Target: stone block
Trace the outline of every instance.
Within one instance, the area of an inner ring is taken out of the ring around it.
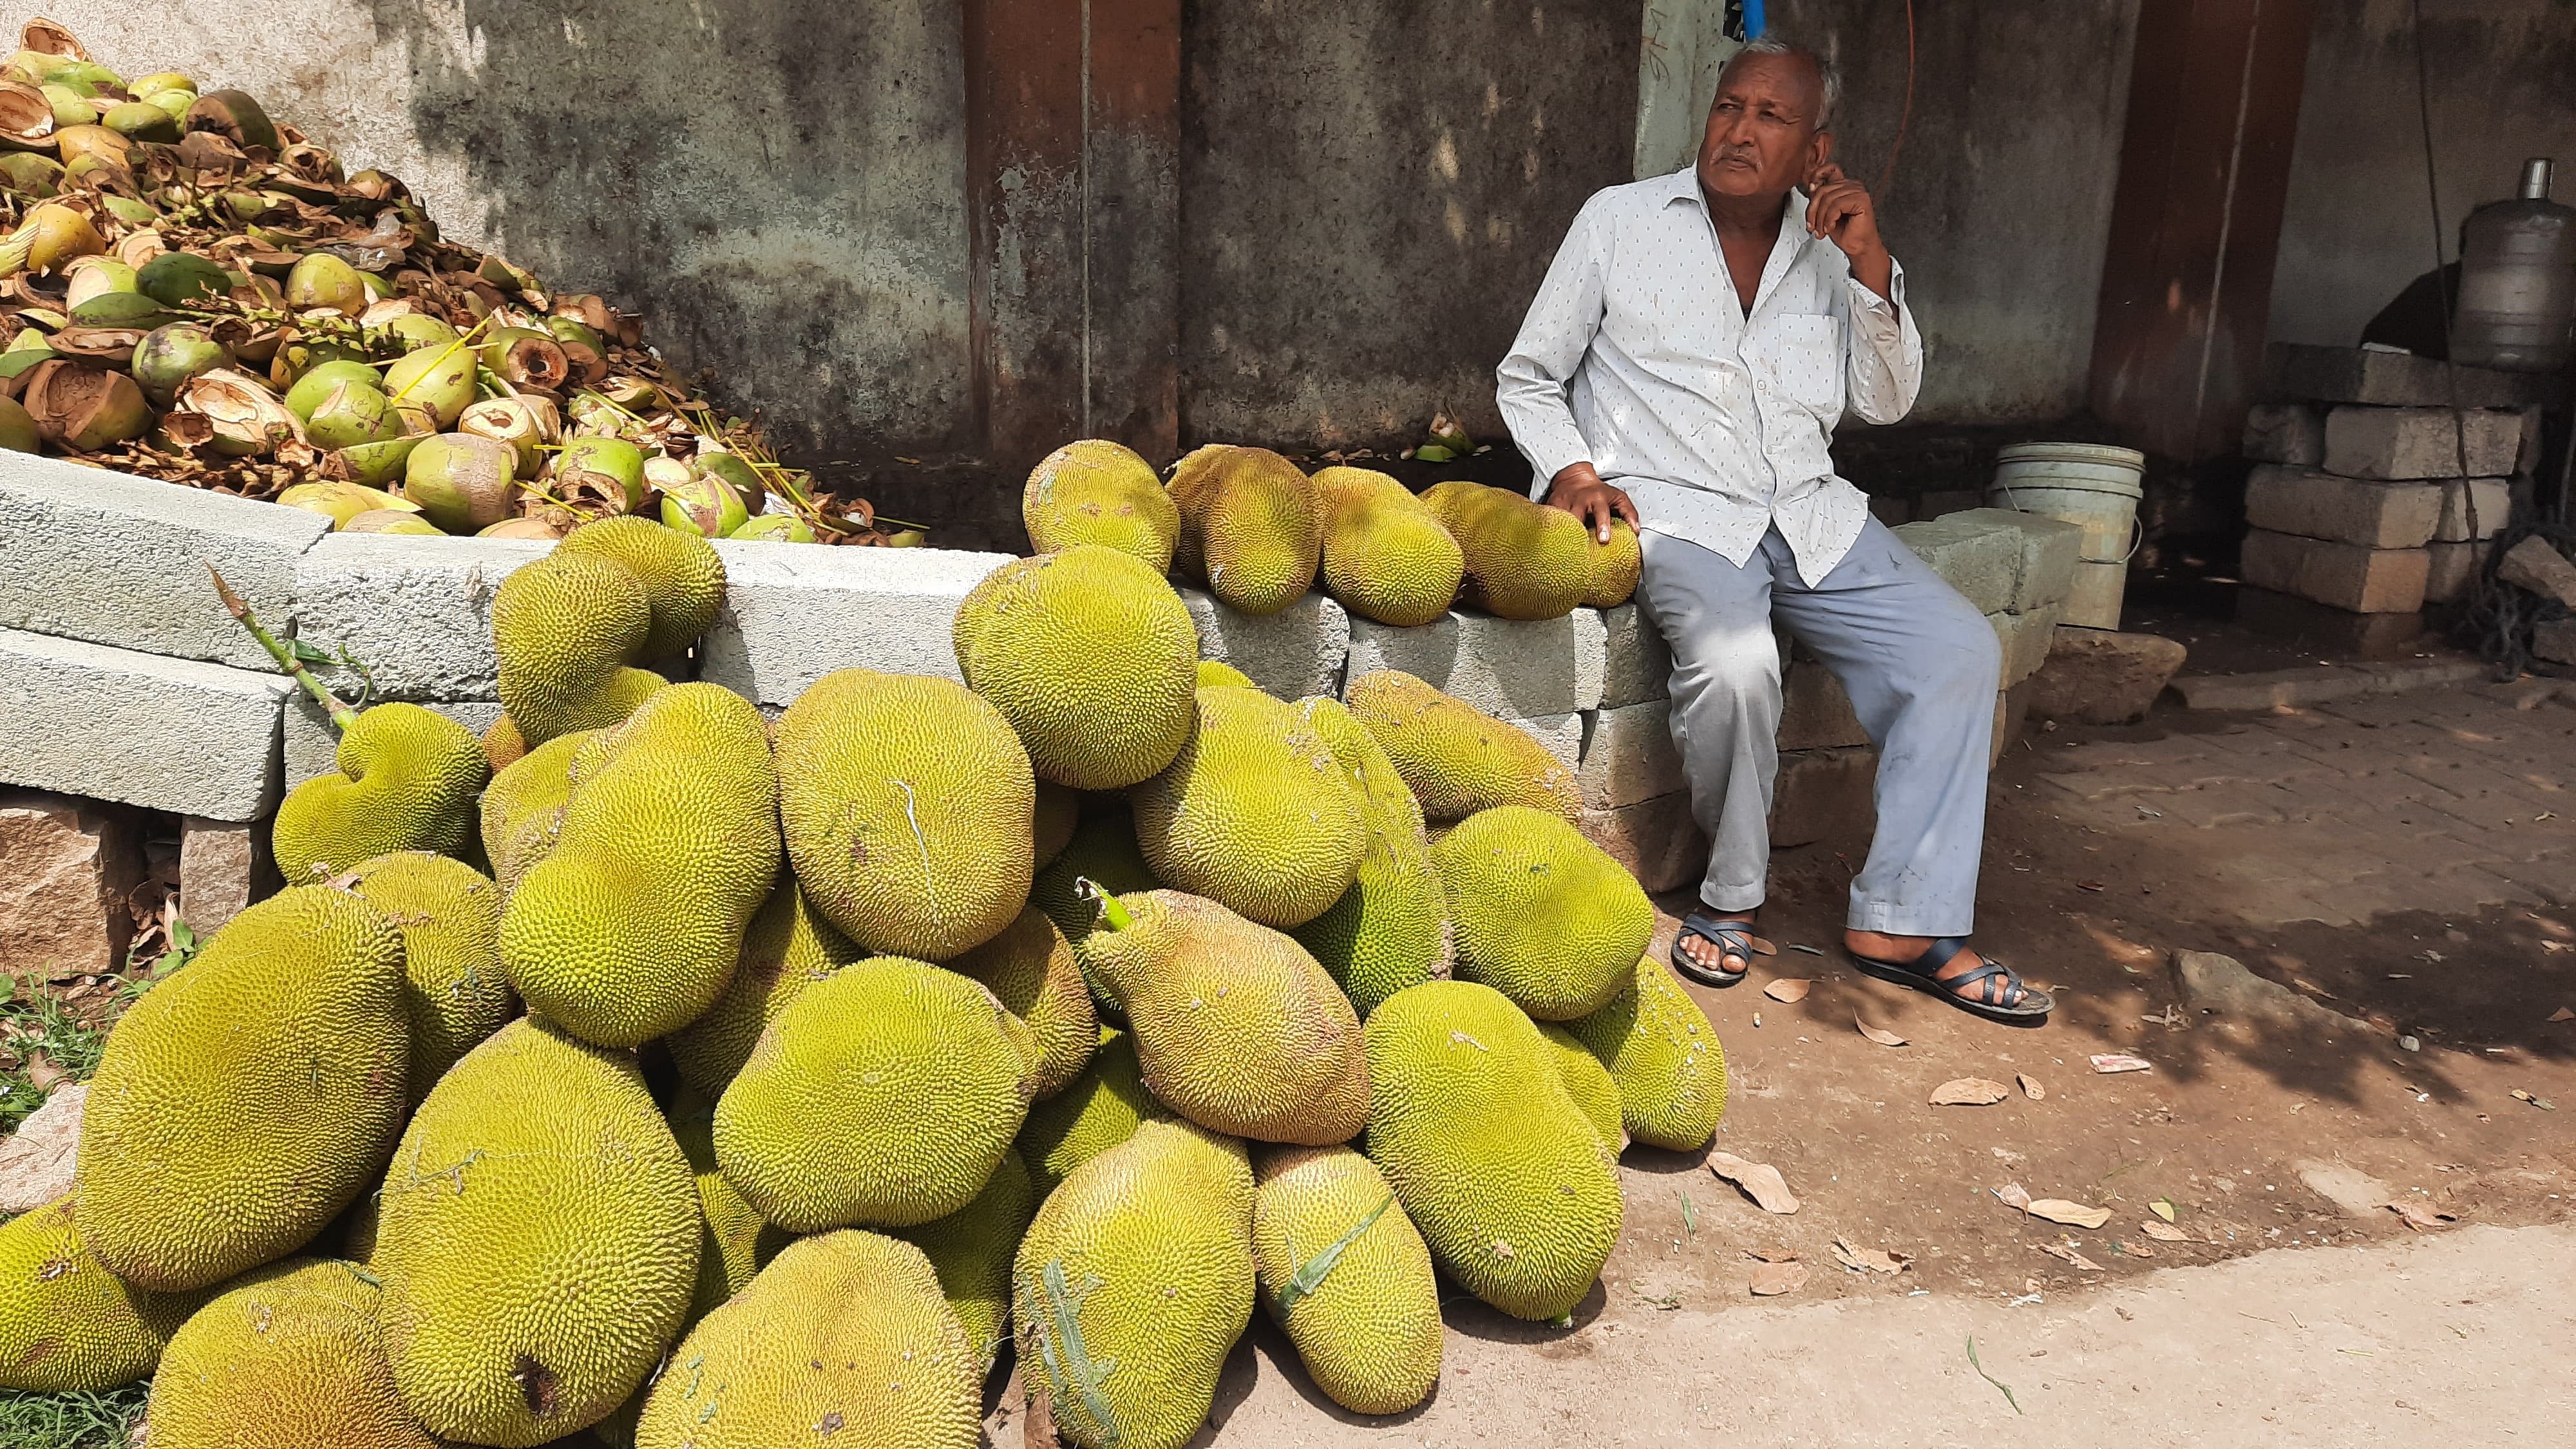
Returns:
[[[50,981],[120,970],[134,925],[128,902],[129,892],[142,881],[143,863],[139,835],[130,811],[93,801],[42,792],[0,791],[0,902],[0,961],[10,973]]]
[[[208,662],[171,658],[0,628],[0,782],[126,803],[169,812],[244,822],[259,817],[276,801],[280,714],[291,683],[281,675],[248,671]]]
[[[1579,770],[1588,719],[1585,712],[1568,712],[1563,714],[1532,719],[1508,719],[1504,721],[1528,734],[1551,752],[1570,770]]]
[[[2507,552],[2498,565],[2498,579],[2519,586],[2545,598],[2554,599],[2567,608],[2576,609],[2576,564],[2541,537],[2534,535],[2523,539]]]
[[[2427,637],[2421,613],[2408,612],[2371,614],[2354,613],[2248,583],[2237,588],[2236,621],[2252,629],[2290,641],[2306,652],[2349,655],[2366,660],[2400,659],[2416,651]]]
[[[2432,538],[2445,507],[2441,487],[2431,483],[2374,481],[2349,478],[2312,469],[2267,465],[2254,468],[2247,480],[2246,517],[2252,528],[2379,549],[2416,549]]]
[[[336,771],[339,738],[321,707],[300,691],[288,697],[284,713],[282,741],[282,789],[290,790],[317,775]],[[423,706],[457,721],[479,739],[504,711],[498,701],[431,701]]]
[[[2055,627],[2062,612],[2062,604],[2021,613],[1996,613],[1985,616],[1996,633],[2002,650],[2001,685],[2007,689],[2037,673],[2047,660]]]
[[[491,603],[502,581],[518,567],[545,555],[553,545],[544,541],[332,533],[319,540],[301,559],[297,575],[299,638],[327,651],[345,650],[371,672],[379,698],[415,701],[496,697],[497,682],[491,625]],[[337,671],[325,671],[334,681],[355,682]]]
[[[1858,720],[1844,688],[1831,670],[1819,664],[1799,662],[1789,666],[1783,678],[1783,706],[1776,747],[1783,752],[1864,745],[1871,741]]]
[[[2083,546],[2084,527],[2071,522],[2012,509],[1988,507],[1951,514],[1941,522],[1982,525],[2016,534],[2020,555],[2006,609],[2018,612],[2063,602],[2070,593]]]
[[[2245,584],[2285,593],[2354,613],[2412,613],[2422,608],[2430,558],[2423,548],[2379,550],[2257,529],[2249,532],[2243,545],[2239,571]]]
[[[2557,378],[2544,374],[2522,374],[2475,367],[2448,367],[2439,360],[2383,349],[2302,344],[2274,344],[2269,359],[2277,391],[2289,397],[2324,403],[2448,408],[2454,403],[2453,385],[2456,380],[2458,405],[2471,408],[2516,408],[2553,402],[2563,389]]]
[[[2519,413],[2471,410],[2455,415],[2450,408],[2337,407],[2327,415],[2325,470],[2352,478],[2385,479],[2476,478],[2511,474],[2520,446],[2521,422]],[[2466,445],[2467,471],[2461,468],[2460,449],[2463,437]]]
[[[2398,662],[2308,666],[2260,673],[2177,676],[2171,685],[2187,710],[2259,710],[2280,708],[2303,709],[2340,699],[2469,686],[2487,674],[2489,667],[2475,660],[2434,660],[2411,658]],[[2319,607],[2284,596],[2274,596],[2311,609]],[[2335,614],[2340,619],[2384,617]]]
[[[2314,467],[2322,462],[2324,449],[2324,421],[2321,409],[2298,403],[2257,404],[2249,409],[2242,442],[2243,456],[2259,462],[2306,467]]]
[[[1783,753],[1780,758],[1770,822],[1770,843],[1775,850],[1807,845],[1824,840],[1866,845],[1874,825],[1874,789],[1878,757],[1874,749],[1865,747]]]
[[[1693,885],[1705,875],[1711,845],[1697,826],[1688,792],[1679,792],[1609,809],[1584,809],[1578,825],[1583,834],[1634,875],[1645,890],[1657,893]]]
[[[2445,481],[2438,485],[2441,496],[2439,520],[2431,538],[2438,543],[2460,543],[2489,539],[2503,531],[2513,511],[2512,480],[2500,477]],[[2473,531],[2471,520],[2472,502],[2475,519]]]
[[[2546,440],[2545,427],[2546,409],[2538,405],[2519,409],[2518,415],[2521,421],[2520,436],[2514,471],[2517,476],[2534,475],[2542,464]]]
[[[2039,718],[2086,724],[2119,724],[2142,718],[2188,657],[2182,642],[2150,634],[2122,632],[2061,625],[2055,631],[2046,663],[2030,680],[2029,713]]]
[[[715,544],[727,568],[727,597],[700,649],[700,675],[764,706],[786,706],[822,675],[848,667],[960,678],[952,644],[954,616],[962,599],[1009,555],[954,550],[841,547],[730,540]]]
[[[1345,685],[1373,669],[1388,668],[1411,674],[1487,713],[1503,719],[1528,720],[1599,708],[1604,696],[1607,630],[1600,612],[1580,608],[1562,619],[1528,622],[1454,612],[1428,625],[1400,628],[1357,619],[1350,621],[1350,642]]]
[[[1220,660],[1242,671],[1262,690],[1289,701],[1309,696],[1339,697],[1355,622],[1336,600],[1312,591],[1284,609],[1268,615],[1246,615],[1199,589],[1183,588],[1180,594],[1198,629],[1201,658]]]
[[[36,1111],[27,1116],[12,1135],[0,1143],[0,1217],[34,1211],[73,1190],[81,1122],[89,1087],[87,1083],[66,1083],[56,1088]]]
[[[1670,730],[1668,700],[1655,700],[1598,711],[1585,734],[1577,774],[1584,807],[1595,809],[1618,808],[1687,789],[1689,784]]]
[[[1606,709],[1666,697],[1673,662],[1659,629],[1638,605],[1629,602],[1600,612],[1604,633],[1605,663],[1600,707]]]
[[[1902,526],[1892,532],[1983,614],[2009,609],[2019,583],[2024,550],[2024,534],[2019,530],[1999,527],[1977,516],[1998,510],[1970,509],[1962,513]]]
[[[2492,548],[2491,542],[2436,542],[2428,545],[2428,572],[2426,597],[2427,603],[2450,603],[2467,597],[2473,580]]]
[[[222,607],[207,570],[211,564],[271,629],[284,634],[295,616],[298,557],[331,526],[321,515],[24,453],[0,452],[0,625],[159,655],[265,670],[268,656]]]
[[[212,934],[248,905],[275,892],[281,884],[269,852],[266,824],[215,821],[190,816],[183,820],[179,864],[180,886],[177,913],[200,937]]]
[[[2563,619],[2536,624],[2534,629],[2533,652],[2537,658],[2560,664],[2576,665],[2576,619]]]

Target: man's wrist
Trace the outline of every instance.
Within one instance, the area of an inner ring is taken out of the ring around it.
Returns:
[[[1872,294],[1892,304],[1894,264],[1891,252],[1882,245],[1850,259],[1851,277]]]

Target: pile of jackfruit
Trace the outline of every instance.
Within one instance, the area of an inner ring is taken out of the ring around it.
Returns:
[[[847,669],[824,676],[774,720],[715,684],[668,682],[723,598],[723,564],[700,536],[627,517],[586,524],[501,582],[492,616],[505,718],[482,738],[422,706],[382,703],[354,717],[330,772],[291,791],[272,829],[286,889],[242,912],[116,1024],[88,1093],[72,1194],[0,1228],[0,1387],[98,1390],[148,1376],[152,1449],[595,1444],[671,1449],[976,1446],[988,1380],[1006,1346],[1043,1421],[1088,1449],[1172,1449],[1196,1433],[1256,1304],[1281,1326],[1319,1390],[1359,1414],[1400,1413],[1432,1393],[1442,1368],[1441,1279],[1520,1319],[1565,1320],[1592,1289],[1623,1222],[1617,1157],[1631,1140],[1687,1151],[1706,1143],[1725,1104],[1725,1059],[1707,1018],[1646,950],[1655,914],[1635,880],[1579,832],[1569,772],[1526,735],[1402,673],[1364,674],[1342,700],[1273,698],[1211,661],[1158,558],[1088,541],[1001,565],[961,603],[952,637],[963,680]],[[1216,522],[1193,535],[1210,583],[1241,581],[1258,556]]]

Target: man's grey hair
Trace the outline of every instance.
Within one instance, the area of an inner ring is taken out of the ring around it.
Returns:
[[[1804,58],[1814,66],[1820,80],[1821,106],[1814,123],[1817,130],[1826,129],[1838,108],[1842,93],[1842,78],[1838,67],[1823,53],[1811,47],[1781,38],[1775,33],[1767,33],[1743,44],[1727,62],[1728,69],[1746,56],[1783,56]]]

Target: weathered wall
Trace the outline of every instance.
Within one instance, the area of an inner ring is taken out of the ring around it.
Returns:
[[[2433,232],[2426,195],[2414,44],[2407,0],[2348,0],[2319,8],[2311,45],[2270,317],[2272,340],[2353,345],[2370,317],[2432,263]],[[2441,188],[2443,256],[2456,259],[2459,224],[2476,204],[2511,196],[2522,159],[2550,155],[2561,163],[2558,200],[2576,202],[2576,5],[2566,0],[2445,0],[2425,7],[2424,38],[2431,79],[2431,118]]]

